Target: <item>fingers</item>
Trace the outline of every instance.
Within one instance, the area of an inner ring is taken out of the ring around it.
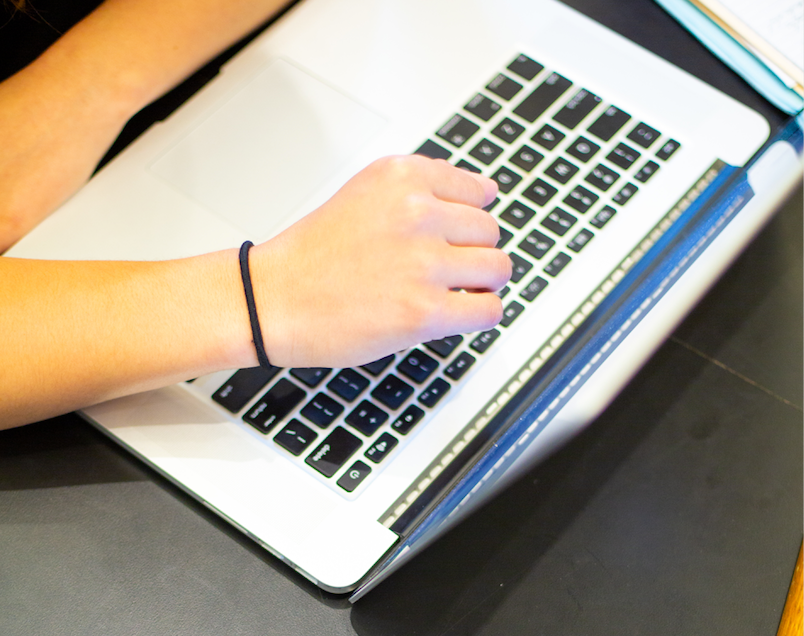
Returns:
[[[471,293],[452,292],[448,295],[445,305],[445,315],[449,319],[439,326],[445,335],[460,333],[468,333],[487,330],[497,325],[502,318],[503,311],[501,298],[492,293]]]
[[[484,290],[495,291],[502,288],[509,282],[512,271],[511,261],[507,254],[496,249],[469,247],[449,247],[443,262],[443,267],[438,277],[439,281],[449,289]]]
[[[443,160],[431,160],[422,158],[426,171],[426,177],[431,190],[436,197],[443,200],[468,205],[479,209],[487,205],[496,197],[498,186],[493,180],[471,172],[454,167]]]
[[[495,247],[499,239],[500,232],[499,227],[495,219],[485,211],[468,205],[440,202],[440,219],[442,236],[450,245],[459,246]]]

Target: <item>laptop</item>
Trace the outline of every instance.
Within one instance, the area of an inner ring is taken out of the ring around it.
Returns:
[[[554,0],[303,0],[226,64],[219,75],[166,120],[155,125],[99,172],[83,189],[9,252],[10,256],[57,259],[164,259],[182,257],[269,239],[322,203],[363,166],[383,155],[416,152],[494,177],[501,191],[487,211],[500,222],[500,246],[511,256],[514,276],[501,294],[506,312],[497,328],[426,343],[353,369],[233,369],[87,408],[82,416],[321,588],[357,598],[521,473],[593,421],[759,229],[800,172],[800,130],[792,128],[768,147],[769,125],[755,112]]]

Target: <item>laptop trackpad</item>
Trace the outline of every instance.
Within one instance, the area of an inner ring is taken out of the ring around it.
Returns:
[[[267,238],[297,206],[333,175],[337,169],[356,154],[387,123],[382,118],[334,88],[313,77],[287,61],[277,59],[263,71],[152,164],[150,170],[195,201],[223,217],[255,240]]]

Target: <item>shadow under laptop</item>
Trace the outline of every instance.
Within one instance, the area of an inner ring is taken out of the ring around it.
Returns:
[[[362,636],[395,634],[438,635],[476,634],[481,630],[484,617],[493,616],[497,607],[562,535],[633,452],[652,431],[708,363],[675,343],[665,344],[597,421],[546,461],[535,468],[477,513],[467,519],[358,602],[352,611],[352,626]]]

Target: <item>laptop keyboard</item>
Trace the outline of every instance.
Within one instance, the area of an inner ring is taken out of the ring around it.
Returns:
[[[415,151],[494,178],[499,186],[499,196],[485,209],[500,222],[500,247],[509,253],[514,270],[509,285],[497,293],[503,298],[504,316],[498,327],[477,334],[448,336],[354,369],[304,369],[254,368],[238,370],[221,385],[204,385],[213,402],[256,430],[281,453],[344,494],[355,492],[403,447],[405,439],[422,426],[451,389],[462,380],[547,287],[559,283],[562,274],[607,225],[650,180],[679,147],[677,141],[525,55],[516,57]]]

